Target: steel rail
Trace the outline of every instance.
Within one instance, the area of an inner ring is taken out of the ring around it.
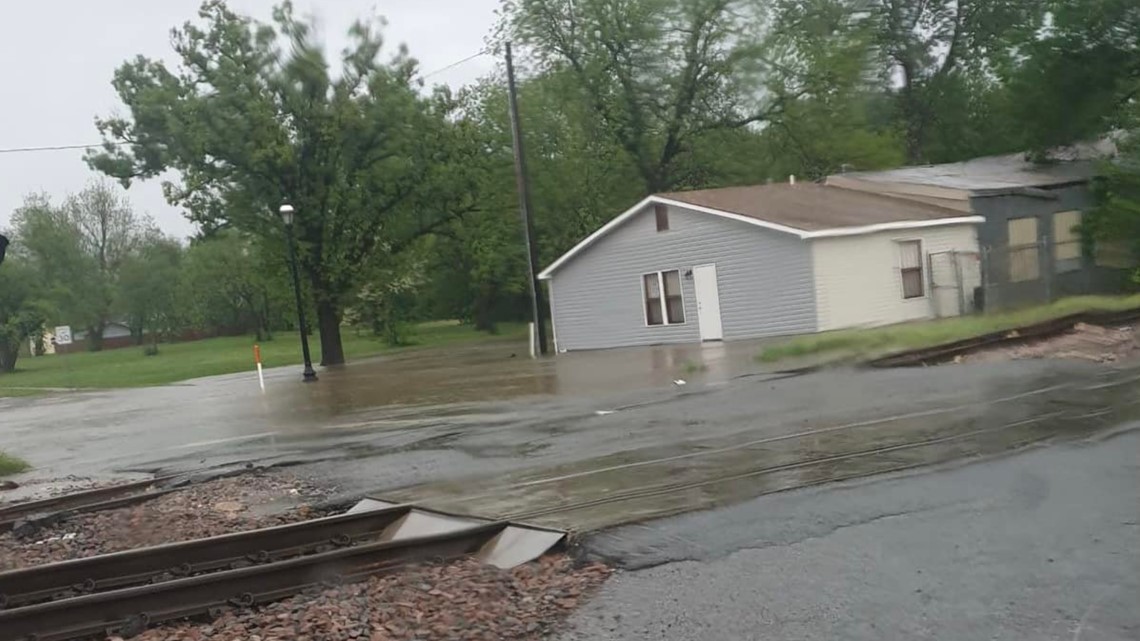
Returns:
[[[362,540],[373,539],[411,510],[411,506],[404,505],[354,514],[345,514],[285,525],[114,553],[14,570],[0,573],[0,608],[20,607],[41,601],[121,588],[272,561],[349,545]]]
[[[362,545],[245,568],[218,572],[155,584],[81,596],[0,611],[0,641],[60,641],[98,634],[132,636],[152,624],[201,615],[219,616],[226,606],[247,607],[294,595],[316,586],[356,581],[425,560],[448,560],[475,553],[509,525],[505,522],[496,522],[447,533]]]
[[[134,501],[146,500],[165,492],[165,490],[148,493],[143,491],[150,487],[161,484],[175,477],[167,476],[66,494],[41,500],[18,503],[0,508],[0,533],[6,532],[12,529],[16,523],[32,516],[64,512],[69,513],[121,507]]]

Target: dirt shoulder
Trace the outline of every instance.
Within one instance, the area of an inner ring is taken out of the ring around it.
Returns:
[[[1025,343],[984,349],[957,357],[953,362],[962,363],[993,362],[997,361],[1052,358],[1081,360],[1099,363],[1112,363],[1136,358],[1140,353],[1140,344],[1137,340],[1137,323],[1116,327],[1105,327],[1079,322],[1070,330],[1057,336]],[[1011,332],[1010,338],[1016,338],[1016,332]]]

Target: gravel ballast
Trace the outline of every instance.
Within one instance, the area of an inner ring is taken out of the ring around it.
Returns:
[[[600,563],[576,567],[566,555],[552,555],[506,571],[468,559],[441,565],[421,565],[361,582],[296,596],[258,609],[231,610],[209,623],[182,623],[155,628],[133,638],[139,641],[247,640],[252,641],[333,641],[358,639],[370,641],[446,640],[488,641],[541,638],[561,626],[567,616],[610,575],[610,570]]]
[[[280,472],[254,472],[239,476],[208,481],[181,489],[138,505],[73,516],[59,522],[27,532],[16,531],[0,535],[0,571],[179,541],[188,540],[295,522],[318,516],[308,505],[323,498],[324,491],[289,474]]]

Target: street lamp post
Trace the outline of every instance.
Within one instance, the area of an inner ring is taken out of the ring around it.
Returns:
[[[296,301],[299,324],[301,344],[304,362],[303,382],[313,382],[317,380],[317,374],[313,368],[311,358],[307,335],[307,326],[300,286],[293,229],[295,210],[289,203],[283,203],[278,210],[285,225],[289,255],[289,261]]]

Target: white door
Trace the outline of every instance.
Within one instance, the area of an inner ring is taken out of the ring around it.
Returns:
[[[722,340],[723,336],[716,265],[710,264],[693,267],[693,278],[697,305],[700,336],[702,341]]]

